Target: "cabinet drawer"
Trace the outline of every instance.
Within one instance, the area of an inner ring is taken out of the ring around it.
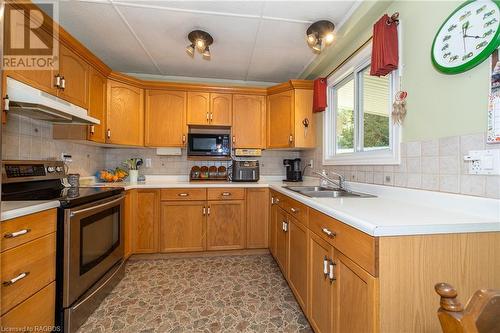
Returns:
[[[245,189],[243,188],[209,188],[208,191],[208,200],[243,200],[245,196]]]
[[[0,254],[1,270],[0,278],[2,282],[1,289],[1,313],[3,314],[25,300],[43,287],[55,280],[56,238],[54,233],[52,233],[4,252]],[[10,280],[14,282],[10,284],[4,283]]]
[[[310,230],[321,237],[332,245],[338,250],[355,262],[364,269],[374,276],[378,276],[378,266],[377,257],[378,239],[362,232],[313,209],[309,209],[309,226]]]
[[[285,198],[287,199],[283,201],[284,210],[285,209],[289,215],[293,217],[306,227],[308,226],[308,210],[309,208],[305,205],[299,202],[289,198]]]
[[[56,223],[57,213],[56,209],[51,209],[45,211],[16,218],[0,223],[1,245],[1,250],[2,252],[37,238],[55,232],[56,228]]]
[[[2,323],[2,327],[13,329],[25,329],[29,328],[35,331],[35,327],[52,326],[54,325],[55,315],[55,282],[52,282],[41,290],[18,305],[1,317],[0,322]]]
[[[206,200],[207,194],[206,188],[179,188],[175,189],[161,189],[161,200],[164,201],[170,200],[174,201],[179,200],[185,201],[186,200]]]

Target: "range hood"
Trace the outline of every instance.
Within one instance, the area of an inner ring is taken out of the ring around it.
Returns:
[[[51,95],[9,77],[6,78],[7,94],[9,98],[9,113],[14,113],[35,119],[57,123],[73,124],[94,125],[101,124],[98,119],[88,116],[87,110],[83,108],[68,102],[62,99]]]

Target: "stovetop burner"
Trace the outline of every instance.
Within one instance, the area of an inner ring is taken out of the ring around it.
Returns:
[[[116,195],[122,193],[124,188],[94,187],[66,187],[62,185],[62,180],[65,176],[65,174],[62,162],[54,161],[4,161],[2,164],[2,201],[28,201],[51,200],[59,200],[62,208],[70,208]]]

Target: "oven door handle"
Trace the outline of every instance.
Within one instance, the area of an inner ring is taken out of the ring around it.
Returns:
[[[114,206],[117,202],[122,201],[123,201],[124,197],[123,195],[118,198],[114,200],[107,202],[103,203],[103,204],[86,208],[74,211],[70,211],[70,217],[73,217],[79,214],[84,213],[90,211],[92,211],[104,209],[110,206]]]

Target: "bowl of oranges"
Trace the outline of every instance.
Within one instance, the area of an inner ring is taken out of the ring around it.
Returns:
[[[125,170],[118,168],[117,168],[113,170],[103,170],[97,173],[97,177],[100,181],[107,182],[120,182],[124,180],[128,175],[128,174]]]

